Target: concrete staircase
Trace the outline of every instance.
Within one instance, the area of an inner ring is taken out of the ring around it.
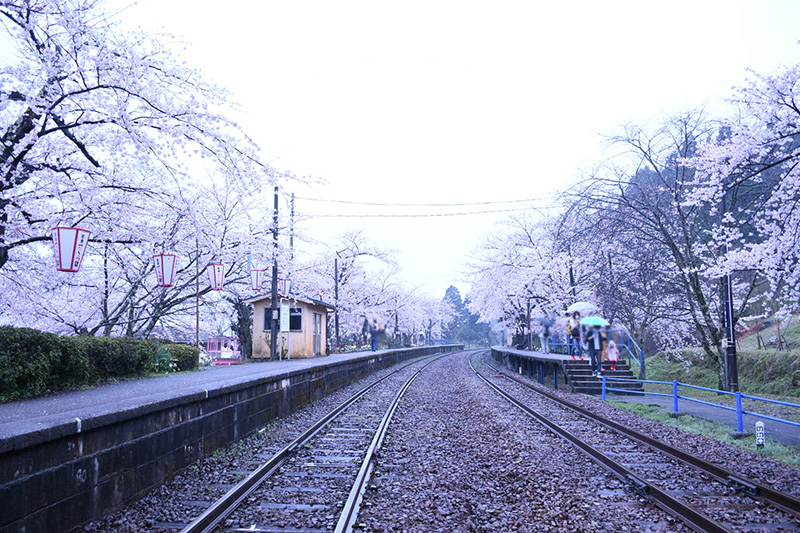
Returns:
[[[584,393],[594,395],[600,395],[602,392],[602,378],[591,376],[591,365],[588,356],[584,356],[582,360],[577,359],[568,361],[565,365],[568,383],[570,384],[572,392]],[[602,365],[603,367],[603,375],[612,378],[634,379],[634,376],[627,362],[620,361],[616,365],[616,370],[612,371],[610,363],[605,361]],[[608,381],[606,386],[618,389],[623,389],[633,391],[643,391],[642,384],[637,382],[612,382]],[[619,392],[615,392],[612,394],[626,394]]]

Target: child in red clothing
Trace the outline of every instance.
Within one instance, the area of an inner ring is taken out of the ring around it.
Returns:
[[[620,358],[620,353],[615,343],[612,339],[608,344],[606,353],[607,359],[611,364],[611,371],[616,370],[616,362],[618,362]]]

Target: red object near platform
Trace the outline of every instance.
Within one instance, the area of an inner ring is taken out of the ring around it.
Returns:
[[[241,361],[241,354],[239,346],[239,339],[234,337],[215,337],[207,339],[206,346],[206,350],[208,354],[213,360],[215,365],[228,365]]]

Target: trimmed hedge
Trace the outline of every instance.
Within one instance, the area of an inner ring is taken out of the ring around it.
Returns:
[[[180,371],[197,369],[199,364],[199,353],[195,347],[169,343],[169,341],[84,336],[64,337],[28,328],[17,328],[9,326],[0,326],[0,401],[15,400],[54,391],[96,384],[105,380],[138,376],[148,372]],[[164,365],[164,353],[169,354],[169,361]]]
[[[169,351],[172,357],[172,360],[176,363],[178,371],[198,370],[199,366],[199,352],[198,347],[179,344],[167,344],[166,347]]]

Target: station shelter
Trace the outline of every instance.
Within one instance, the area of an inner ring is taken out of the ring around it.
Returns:
[[[327,355],[327,333],[328,313],[334,310],[335,306],[313,298],[291,294],[285,298],[281,298],[281,302],[288,303],[289,315],[288,325],[289,332],[281,332],[282,348],[281,358],[302,358]],[[272,314],[270,295],[262,295],[247,300],[253,307],[253,342],[252,358],[268,359],[270,355],[270,322]],[[280,323],[280,303],[278,309]]]

